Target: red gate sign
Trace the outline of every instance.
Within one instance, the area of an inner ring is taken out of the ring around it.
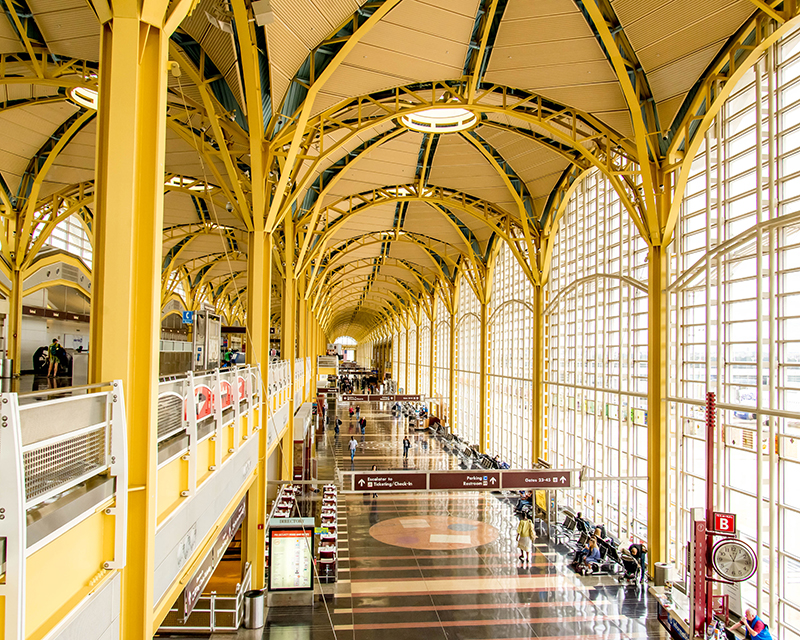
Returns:
[[[715,532],[730,534],[735,534],[736,530],[736,516],[735,514],[720,512],[713,512],[713,528]]]
[[[422,491],[427,490],[427,477],[426,473],[400,472],[366,472],[362,473],[353,473],[352,478],[352,491],[375,492]]]

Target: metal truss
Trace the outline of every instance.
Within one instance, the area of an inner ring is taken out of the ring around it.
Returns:
[[[689,169],[702,145],[706,133],[736,84],[764,53],[770,47],[800,24],[800,3],[773,2],[769,3],[751,0],[760,9],[739,29],[718,54],[703,76],[694,86],[679,111],[682,117],[677,119],[668,133],[667,170],[672,181],[675,195],[664,218],[664,238],[670,241],[678,220],[680,206],[689,176]]]
[[[532,94],[499,85],[481,84],[473,100],[467,98],[468,85],[461,81],[416,84],[349,99],[308,120],[307,126],[302,130],[294,125],[284,129],[270,143],[274,169],[291,176],[291,186],[283,196],[279,187],[274,197],[271,211],[275,210],[268,223],[276,224],[298,205],[298,200],[310,186],[317,172],[323,170],[331,157],[337,157],[350,147],[354,139],[363,139],[364,133],[394,122],[403,115],[429,109],[463,107],[481,115],[484,121],[495,115],[509,116],[545,131],[539,141],[551,140],[554,149],[560,151],[574,150],[574,158],[596,167],[618,183],[620,190],[627,194],[625,206],[633,213],[642,208],[635,185],[642,180],[635,147],[592,116]],[[302,140],[302,152],[292,153],[292,142],[297,135]],[[501,179],[509,175],[501,170]]]
[[[528,277],[534,283],[539,282],[539,272],[535,260],[532,265],[528,256],[538,256],[539,237],[526,238],[517,218],[496,205],[457,190],[433,186],[420,188],[418,184],[407,184],[372,190],[344,197],[327,206],[317,228],[310,226],[314,220],[310,217],[299,220],[299,224],[309,224],[309,231],[306,235],[298,257],[296,273],[302,273],[311,267],[326,250],[331,239],[349,219],[373,207],[388,203],[420,201],[430,205],[452,224],[454,230],[467,248],[466,257],[472,264],[485,260],[485,248],[479,246],[472,236],[469,226],[455,215],[457,211],[490,228],[496,235],[505,239]]]

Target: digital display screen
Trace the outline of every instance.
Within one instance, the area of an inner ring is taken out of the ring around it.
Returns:
[[[313,529],[306,530],[298,529],[269,529],[269,591],[292,590],[308,590],[313,589]]]

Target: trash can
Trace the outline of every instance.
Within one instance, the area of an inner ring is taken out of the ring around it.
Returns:
[[[0,358],[0,377],[5,378],[9,378],[13,377],[13,360],[8,358]]]
[[[264,626],[264,590],[250,590],[244,593],[245,605],[245,628],[250,629],[257,629]]]
[[[654,578],[654,586],[665,586],[665,583],[672,580],[672,574],[673,564],[660,562],[659,563],[655,563],[654,568],[655,573]]]

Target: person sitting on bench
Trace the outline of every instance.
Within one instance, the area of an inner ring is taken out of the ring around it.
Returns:
[[[576,521],[576,527],[579,532],[584,533],[589,533],[589,524],[588,520],[583,519],[581,512],[577,512],[575,519]]]
[[[573,565],[576,571],[584,576],[599,571],[599,566],[602,559],[599,547],[595,538],[591,537],[585,548],[577,552]]]
[[[520,491],[520,497],[516,506],[515,510],[518,514],[526,511],[526,505],[529,510],[532,506],[532,500],[533,500],[531,491]]]

